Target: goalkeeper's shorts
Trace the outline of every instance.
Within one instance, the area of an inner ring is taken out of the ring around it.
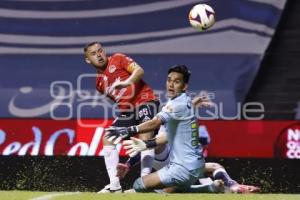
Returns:
[[[182,189],[183,191],[198,180],[198,178],[202,176],[203,174],[204,169],[204,165],[198,168],[193,170],[189,170],[181,165],[174,163],[171,162],[166,166],[161,169],[157,172],[161,182],[167,187],[176,186],[178,189]]]

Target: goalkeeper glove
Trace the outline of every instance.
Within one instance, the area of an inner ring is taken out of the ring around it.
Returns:
[[[105,136],[108,140],[109,141],[114,143],[112,144],[117,144],[122,140],[125,138],[135,135],[138,131],[137,126],[132,126],[130,127],[109,127],[109,128],[105,130]]]
[[[142,140],[137,138],[131,137],[130,140],[123,141],[124,149],[128,150],[126,152],[127,156],[128,154],[131,158],[132,157],[136,156],[139,152],[143,151],[149,148],[152,148],[156,146],[156,142],[155,139],[151,140],[145,141]]]

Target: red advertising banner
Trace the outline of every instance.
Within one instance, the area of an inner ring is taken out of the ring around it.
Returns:
[[[216,157],[225,157],[238,158],[242,157],[255,158],[277,158],[300,159],[300,121],[266,121],[262,120],[260,121],[205,121],[200,123],[205,125],[211,137],[211,143],[209,146],[209,156]]]
[[[76,156],[96,156],[101,155],[102,145],[101,140],[104,134],[104,128],[109,126],[113,120],[84,120],[80,121],[74,120],[60,121],[56,120],[32,119],[0,119],[0,155],[30,155],[34,156],[41,155],[51,156],[55,155]],[[208,148],[208,156],[213,157],[246,158],[279,158],[300,159],[300,122],[296,121],[202,121],[201,124],[205,126],[209,133],[211,138],[211,142]],[[124,157],[124,151],[121,145],[116,146],[120,152]]]
[[[101,140],[104,134],[104,128],[111,124],[111,120],[103,121],[105,120],[86,120],[78,122],[77,120],[67,120],[61,121],[57,120],[27,119],[22,119],[18,120],[12,119],[0,120],[0,154],[5,155],[33,155],[31,156],[42,155],[50,156],[57,155],[67,155],[72,156],[76,155],[85,156],[93,156],[101,154],[102,145]],[[85,125],[89,124],[94,125],[89,127]],[[99,127],[95,127],[96,123],[100,125]]]

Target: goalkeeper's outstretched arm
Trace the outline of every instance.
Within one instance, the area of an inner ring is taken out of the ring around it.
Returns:
[[[137,126],[138,133],[140,134],[147,133],[153,131],[155,131],[157,129],[163,124],[160,118],[156,117],[154,117],[154,118],[141,124]]]
[[[115,144],[119,143],[121,141],[125,138],[133,136],[139,133],[141,134],[153,131],[159,128],[162,123],[161,119],[157,117],[154,117],[153,119],[143,123],[137,126],[123,127],[110,127],[106,129],[105,130],[105,136],[107,139]]]

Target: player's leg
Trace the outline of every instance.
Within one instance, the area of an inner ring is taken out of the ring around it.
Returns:
[[[167,163],[169,164],[158,171],[145,176],[140,178],[135,181],[134,188],[137,192],[146,192],[153,191],[154,189],[158,189],[169,188],[165,191],[167,192],[180,192],[185,191],[185,188],[189,187],[195,182],[202,172],[204,167],[204,165],[201,167],[197,169],[190,171],[188,170],[184,167],[175,163]]]
[[[165,186],[161,181],[159,176],[157,172],[153,172],[155,173],[151,173],[142,177],[140,177],[134,181],[133,188],[136,192],[153,192],[155,188],[156,189],[161,189],[165,187]]]
[[[122,191],[119,178],[117,176],[117,165],[119,162],[119,154],[115,146],[116,145],[111,144],[104,136],[102,143],[103,141],[103,150],[102,150],[104,158],[106,169],[109,177],[110,183],[110,184],[106,186],[101,190],[100,189],[99,193],[120,192]]]
[[[152,167],[157,171],[165,166],[169,163],[169,155],[170,149],[168,145],[160,145],[156,147],[155,146],[154,152],[155,150],[155,156]],[[130,170],[130,168],[134,166],[139,163],[140,163],[141,159],[141,155],[140,153],[135,156],[130,158],[125,162],[127,163],[118,163],[117,168],[117,176],[121,178],[124,178]],[[166,134],[163,126],[161,126],[161,127],[158,134],[156,135],[158,136],[161,134]]]
[[[125,177],[129,171],[130,171],[132,167],[138,164],[140,164],[141,158],[140,159],[140,154],[139,152],[136,156],[132,157],[131,157],[124,163],[118,163],[117,168],[117,176],[121,178],[121,179],[125,178]]]
[[[223,180],[225,186],[230,187],[237,184],[237,182],[231,178],[223,166],[217,163],[210,162],[206,162],[208,163],[205,163],[205,172],[207,173],[211,173],[212,175],[213,180]]]
[[[162,189],[176,186],[176,180],[174,176],[174,174],[183,174],[179,172],[181,171],[176,170],[176,169],[175,165],[171,165],[169,162],[169,164],[158,171],[142,177],[140,177],[136,179],[133,185],[133,189],[137,192],[152,192],[156,189]]]
[[[106,168],[108,175],[109,176],[110,184],[106,186],[101,190],[98,192],[100,193],[117,192],[121,192],[122,190],[120,183],[119,177],[117,175],[117,166],[119,162],[119,155],[118,151],[115,146],[104,137],[103,138],[103,150],[102,150],[104,157]],[[112,124],[112,126],[121,127],[125,127],[130,126],[135,124],[133,112],[129,112],[120,114],[120,116],[116,118]]]
[[[260,187],[251,185],[237,184],[235,185],[230,188],[230,192],[235,193],[241,193],[245,194],[252,193],[259,193],[261,191]]]
[[[260,192],[260,188],[256,186],[248,185],[244,185],[240,184],[236,181],[231,178],[223,166],[217,163],[207,163],[206,162],[205,167],[206,172],[211,173],[214,180],[220,179],[224,181],[224,185],[228,188],[228,192],[237,193],[255,193]]]
[[[224,193],[224,182],[221,180],[215,180],[212,182],[207,184],[203,184],[195,185],[197,184],[192,185],[184,191],[190,193]]]
[[[189,184],[184,185],[187,187],[178,187],[180,190],[179,191],[187,193],[215,193],[224,192],[224,182],[221,180],[215,180],[211,182],[204,184],[193,184],[199,177],[203,177],[205,170],[205,163],[204,159],[203,162],[202,166],[198,169],[197,169],[198,174],[197,178],[194,176],[190,176],[191,182],[193,185],[187,185]],[[194,171],[193,173],[195,173]]]
[[[176,186],[165,188],[159,191],[167,193],[179,192],[196,193],[217,193],[224,192],[224,185],[223,181],[219,180],[216,180],[208,184],[202,184],[198,185],[194,184],[195,185],[189,185],[192,183],[198,178],[194,177],[192,181],[186,181],[187,183],[186,185],[182,183],[180,187]],[[165,172],[167,171],[159,171],[161,178],[157,179],[157,174],[146,176],[139,180],[135,183],[144,188],[148,188],[138,192],[146,192],[153,191],[153,189],[157,189],[160,187],[172,185],[176,185],[178,183],[172,182],[177,179],[175,178],[171,179],[167,176],[172,177],[172,173],[169,174]],[[164,162],[155,160],[154,163],[153,168],[155,169],[159,169],[165,166],[167,164]],[[189,177],[190,179],[190,174],[184,170],[184,172],[183,172],[179,170],[175,170],[177,174],[183,175],[184,174],[189,174],[185,177]],[[174,171],[172,168],[167,168],[169,173],[171,171],[168,170]],[[162,150],[161,153],[166,152],[166,151]],[[182,181],[182,177],[178,178]],[[163,149],[167,149],[169,148],[165,148]],[[179,182],[181,181],[177,181],[175,182]],[[161,180],[163,181],[158,181]]]
[[[155,154],[154,149],[148,149],[141,152],[141,177],[142,177],[151,173]],[[139,138],[145,141],[149,140],[149,139],[153,138],[153,133],[149,133],[147,134],[141,134],[140,133]]]
[[[144,104],[138,107],[137,110],[137,122],[138,124],[142,123],[151,119],[155,116],[158,111],[159,102],[149,102],[146,104]],[[141,177],[151,173],[155,154],[154,149],[147,149],[149,150],[142,151],[141,154]],[[150,132],[146,134],[141,134],[140,133],[139,138],[146,141],[147,140],[151,139],[155,136],[155,132]]]
[[[164,145],[161,145],[156,147],[155,150],[155,156],[153,164],[153,169],[155,169],[157,171],[166,166],[169,162],[169,158],[170,148],[168,144]]]

